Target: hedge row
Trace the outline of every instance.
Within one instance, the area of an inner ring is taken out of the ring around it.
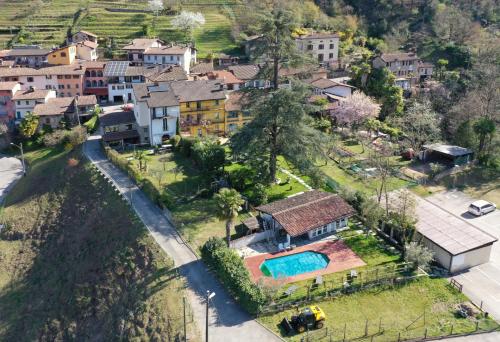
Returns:
[[[248,312],[255,315],[261,311],[266,301],[266,297],[262,289],[251,280],[250,275],[241,258],[235,250],[228,248],[225,242],[221,238],[212,237],[204,244],[201,250],[201,255],[206,264],[215,272],[218,278],[241,306]]]

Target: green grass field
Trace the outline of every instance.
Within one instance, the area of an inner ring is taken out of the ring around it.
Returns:
[[[475,328],[475,318],[460,318],[455,315],[456,305],[468,301],[465,296],[449,287],[445,279],[432,279],[424,278],[399,287],[367,290],[344,296],[332,300],[315,303],[325,311],[326,317],[326,326],[334,341],[339,341],[343,339],[344,325],[346,329],[346,338],[364,342],[370,341],[372,337],[364,338],[366,324],[368,324],[368,335],[377,334],[380,325],[384,333],[375,337],[372,341],[397,341],[399,332],[402,338],[423,337],[426,327],[428,336],[439,336],[449,334],[452,328],[455,333],[466,332],[473,332]],[[283,318],[295,314],[295,310],[288,310],[274,315],[260,317],[259,321],[278,334],[284,333],[278,325]],[[487,330],[499,325],[492,320],[481,320],[479,328]],[[285,337],[288,341],[300,341],[306,333]],[[315,341],[329,341],[328,337],[321,339],[316,337],[314,330],[310,337]]]
[[[0,48],[4,47],[22,25],[31,33],[25,43],[37,43],[48,47],[61,44],[65,39],[68,29],[73,27],[73,31],[80,29],[88,30],[98,35],[103,43],[109,38],[113,37],[120,48],[132,39],[143,36],[142,31],[143,24],[153,24],[153,17],[152,13],[128,12],[112,12],[106,9],[130,9],[142,10],[147,9],[147,0],[136,1],[112,0],[103,1],[99,0],[54,0],[48,1],[26,0],[11,1],[7,0],[0,0]],[[183,1],[183,10],[199,12],[205,14],[206,24],[194,32],[194,37],[200,58],[211,52],[228,52],[237,53],[238,46],[231,35],[232,19],[237,18],[239,5],[235,0],[208,0],[200,4],[196,1]],[[173,16],[158,16],[156,32],[159,37],[168,41],[178,41],[181,37],[180,33],[172,28],[170,22]],[[82,8],[81,16],[75,21],[75,14]]]
[[[176,335],[182,332],[182,296],[185,284],[170,260],[148,234],[145,228],[115,191],[90,165],[78,151],[71,152],[45,148],[25,154],[30,165],[28,176],[20,180],[7,198],[0,219],[6,226],[0,236],[0,333],[1,341],[40,340],[159,340],[163,339],[174,340]],[[195,328],[189,324],[189,334],[196,340]]]

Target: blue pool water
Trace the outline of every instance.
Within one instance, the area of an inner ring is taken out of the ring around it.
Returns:
[[[330,260],[326,255],[320,253],[309,251],[303,252],[266,260],[261,264],[260,268],[264,275],[273,277],[274,278],[289,277],[326,268]]]

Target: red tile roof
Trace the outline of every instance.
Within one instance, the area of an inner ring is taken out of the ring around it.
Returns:
[[[271,215],[285,230],[292,237],[299,236],[306,233],[311,230],[346,217],[354,215],[355,211],[349,204],[340,197],[330,193],[314,190],[255,208],[261,212]]]

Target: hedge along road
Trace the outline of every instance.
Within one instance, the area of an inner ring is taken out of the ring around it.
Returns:
[[[188,284],[188,297],[193,313],[194,319],[204,341],[205,331],[205,314],[206,306],[205,298],[207,290],[215,292],[215,297],[211,299],[209,317],[209,340],[214,341],[282,341],[279,337],[262,326],[236,304],[222,286],[206,268],[202,261],[198,259],[196,255],[188,244],[183,241],[176,230],[159,207],[152,202],[133,182],[128,176],[108,160],[101,148],[98,136],[91,136],[84,146],[84,153],[95,166],[111,179],[121,194],[125,196],[131,203],[133,208],[152,236],[165,252],[171,257],[183,276],[185,276]]]

